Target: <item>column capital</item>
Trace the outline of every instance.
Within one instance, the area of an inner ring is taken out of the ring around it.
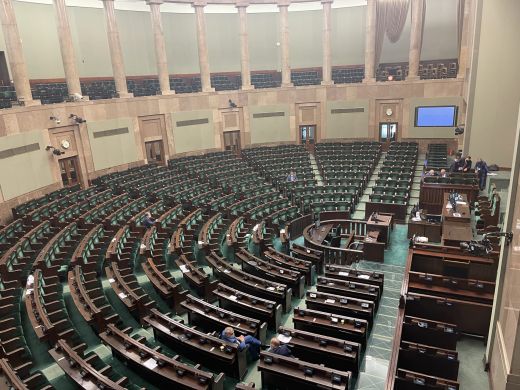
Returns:
[[[114,0],[100,0],[105,4],[106,3],[110,3],[111,2],[112,3],[116,1]]]
[[[280,8],[284,7],[288,7],[291,3],[290,0],[278,0],[277,5]]]
[[[245,0],[237,0],[236,4],[235,5],[236,8],[246,8],[250,5],[249,1]]]
[[[195,0],[192,4],[193,7],[200,7],[202,8],[206,6],[207,5],[207,1],[205,0]]]
[[[162,0],[148,0],[146,1],[147,5],[159,5],[159,6],[165,2]]]
[[[334,2],[334,0],[321,0],[321,4],[327,4],[331,3],[330,4]]]

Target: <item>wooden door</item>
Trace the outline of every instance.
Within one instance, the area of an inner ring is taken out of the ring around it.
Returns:
[[[60,173],[64,187],[76,185],[80,182],[80,178],[78,157],[76,156],[74,157],[66,158],[59,160]]]
[[[153,141],[145,143],[146,157],[149,163],[155,163],[159,164],[164,165],[165,161],[164,151],[163,146],[163,141]]]

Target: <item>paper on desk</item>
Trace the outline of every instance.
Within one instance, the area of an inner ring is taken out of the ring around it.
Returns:
[[[456,217],[461,217],[461,214],[459,213],[453,213],[453,216]]]
[[[413,220],[411,221],[417,222],[421,221],[421,218],[419,217],[420,218],[414,217],[410,219]]]
[[[452,209],[452,207],[451,203],[447,203],[446,205],[446,209]]]
[[[367,280],[370,279],[370,275],[358,275],[358,279],[363,279]]]
[[[180,265],[180,269],[182,272],[183,273],[188,273],[190,272],[186,265]]]
[[[110,278],[108,279],[109,283],[114,283],[115,281],[115,279],[114,278]]]
[[[349,272],[340,271],[338,274],[342,276],[348,276],[349,274]]]
[[[230,295],[228,298],[231,300],[236,301],[237,300],[237,296],[233,295]]]
[[[122,299],[123,299],[127,298],[127,295],[126,294],[121,292],[121,293],[118,294],[118,296]]]
[[[290,336],[286,336],[282,334],[279,334],[277,337],[280,342],[283,343],[289,343],[291,341],[292,337]]]
[[[266,290],[273,291],[275,290],[275,288],[271,286],[266,288],[268,289]]]
[[[154,369],[158,366],[156,360],[152,358],[151,358],[147,360],[142,364],[147,368],[152,370]]]
[[[325,303],[334,304],[335,302],[335,300],[333,299],[327,299],[326,298]]]
[[[456,201],[456,204],[461,205],[466,205],[467,203],[463,201]]]

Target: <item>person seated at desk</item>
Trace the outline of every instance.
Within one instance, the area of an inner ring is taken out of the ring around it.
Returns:
[[[297,181],[297,177],[295,172],[293,171],[291,171],[289,175],[287,177],[287,182],[292,182]]]
[[[281,344],[280,340],[276,337],[273,337],[270,342],[270,346],[267,352],[269,352],[280,355],[290,357],[292,357],[292,353],[288,346],[285,344]]]
[[[443,178],[447,178],[448,176],[448,172],[447,174],[446,169],[442,169],[440,170],[440,174],[439,176]]]
[[[436,174],[434,170],[435,169],[431,169],[425,173],[425,176],[436,176]]]
[[[155,223],[155,221],[156,220],[152,219],[151,214],[150,212],[146,212],[143,219],[143,226],[147,229],[151,228]]]
[[[241,335],[241,336],[236,337],[234,333],[234,329],[230,327],[226,327],[222,332],[220,338],[225,341],[238,345],[238,349],[241,351],[248,346],[249,346],[248,350],[250,355],[253,360],[258,360],[261,346],[261,341],[250,335],[245,336]]]

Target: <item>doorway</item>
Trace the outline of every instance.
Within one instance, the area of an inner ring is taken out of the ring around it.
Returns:
[[[223,133],[224,139],[224,146],[225,150],[229,150],[232,151],[238,155],[239,155],[241,150],[241,146],[240,131],[227,131]]]
[[[379,125],[379,140],[382,144],[383,151],[387,151],[391,143],[397,141],[398,127],[398,123],[394,122],[381,122]]]
[[[64,187],[73,186],[80,182],[79,173],[79,163],[78,158],[76,155],[75,157],[65,158],[59,160],[60,173]]]
[[[315,151],[314,150],[315,141],[316,133],[316,125],[302,125],[299,132],[300,136],[300,144],[304,145],[307,150],[311,152]]]
[[[156,163],[164,165],[165,161],[164,160],[164,156],[163,141],[152,141],[145,143],[146,157],[149,163]]]

